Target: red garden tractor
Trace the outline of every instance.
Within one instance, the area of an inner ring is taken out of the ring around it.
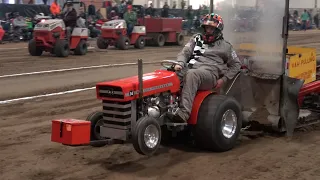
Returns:
[[[87,44],[88,34],[88,29],[86,26],[85,28],[77,26],[73,30],[69,39],[67,36],[66,29],[64,21],[61,19],[47,19],[49,20],[44,20],[35,25],[33,37],[30,41],[28,46],[29,54],[33,56],[41,56],[44,51],[54,54],[58,57],[67,57],[70,53],[70,51],[73,51],[75,55],[86,55],[88,46]],[[85,4],[82,2],[72,2],[73,6],[76,10],[79,17],[79,11],[78,11],[80,7],[84,7],[85,11]],[[62,8],[66,6],[66,2]]]
[[[109,45],[114,46],[122,50],[126,50],[128,49],[130,45],[134,45],[135,48],[141,49],[145,47],[145,40],[146,30],[144,26],[134,26],[132,33],[129,37],[127,34],[127,25],[125,21],[125,20],[120,19],[118,20],[112,20],[104,23],[101,28],[101,34],[98,38],[97,41],[97,45],[99,49],[107,49]]]
[[[182,33],[182,18],[161,18],[145,17],[141,14],[141,10],[144,6],[137,5],[133,5],[133,9],[137,12],[138,18],[138,25],[134,27],[131,37],[127,37],[127,26],[125,20],[113,20],[104,23],[101,29],[101,35],[97,41],[97,45],[99,49],[107,49],[110,44],[120,49],[128,49],[130,45],[134,45],[135,47],[140,49],[145,47],[146,44],[154,45],[159,47],[163,46],[167,43],[172,43],[177,45],[182,46],[184,42],[184,37]]]
[[[164,69],[149,73],[143,74],[142,60],[138,60],[138,76],[98,83],[96,87],[97,98],[102,101],[101,111],[94,112],[88,116],[86,120],[61,119],[52,121],[52,141],[68,145],[83,145],[102,146],[115,143],[131,142],[138,153],[145,155],[152,155],[159,149],[160,143],[170,139],[182,133],[184,138],[190,138],[197,146],[214,151],[228,151],[235,147],[238,138],[241,130],[250,130],[250,125],[259,124],[279,132],[286,132],[288,136],[292,136],[295,128],[319,123],[320,115],[319,99],[320,95],[320,79],[317,75],[316,58],[316,48],[287,47],[287,40],[288,36],[287,23],[289,1],[286,0],[286,7],[284,19],[283,35],[284,39],[282,51],[272,46],[275,50],[260,48],[251,44],[243,44],[236,48],[240,56],[247,58],[243,60],[243,67],[239,73],[225,83],[221,89],[214,89],[203,91],[198,91],[195,97],[190,118],[187,123],[172,123],[168,116],[176,111],[181,100],[179,79],[173,67],[178,62],[168,60],[161,63]]]

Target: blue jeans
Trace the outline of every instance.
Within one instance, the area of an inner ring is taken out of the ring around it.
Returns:
[[[307,28],[307,21],[303,20],[302,22],[302,26],[301,30],[305,30],[306,32]]]
[[[129,37],[132,33],[134,26],[133,24],[129,24],[128,22],[127,27],[127,34]]]

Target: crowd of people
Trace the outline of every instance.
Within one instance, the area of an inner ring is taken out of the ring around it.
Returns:
[[[300,16],[299,13],[296,9],[292,14],[290,14],[291,25],[293,30],[302,30],[306,31],[307,29],[311,29],[313,24],[315,25],[318,30],[320,25],[319,18],[319,13],[320,11],[318,11],[314,14],[312,9],[309,10],[305,9],[303,11]]]
[[[104,0],[101,7],[106,9],[106,14],[103,16],[107,19],[123,19],[127,22],[128,32],[130,34],[134,26],[137,23],[138,15],[136,11],[133,11],[132,0],[123,0],[119,3],[114,2],[110,0]],[[166,1],[161,10],[161,14],[157,14],[155,9],[152,3],[149,4],[149,7],[146,3],[139,13],[140,16],[158,17],[162,17],[167,18],[171,17],[169,13],[169,9],[175,9],[178,7],[175,0],[171,8]],[[192,6],[188,6],[186,10],[185,18],[187,22],[186,28],[190,30],[194,25],[194,18],[197,17],[198,23],[202,15],[208,13],[208,7],[204,5],[201,6],[199,6],[199,9],[195,11],[192,8]],[[87,11],[88,16],[97,17],[99,13],[102,14],[97,9],[95,5],[94,0],[92,0],[88,6]],[[57,0],[54,0],[50,7],[51,14],[56,17],[61,11],[61,5],[59,5]],[[184,0],[181,3],[181,9],[184,9],[186,5]],[[69,13],[64,13],[67,15]],[[67,16],[63,18],[68,18]],[[73,20],[74,22],[74,17]]]

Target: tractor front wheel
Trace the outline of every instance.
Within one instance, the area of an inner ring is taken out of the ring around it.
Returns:
[[[135,125],[132,131],[132,141],[134,148],[139,154],[148,156],[154,154],[158,149],[160,145],[161,139],[161,128],[158,122],[155,118],[149,116],[145,116],[145,117],[140,118]]]
[[[81,40],[76,48],[74,52],[76,56],[77,55],[84,55],[86,54],[88,49],[87,42],[85,40]]]
[[[67,40],[63,40],[59,39],[60,40],[57,40],[55,45],[54,48],[54,53],[55,53],[57,57],[65,57],[69,56],[70,52],[69,42],[68,44]]]
[[[129,49],[130,41],[130,39],[126,36],[120,36],[117,42],[117,47],[122,50],[126,50]]]
[[[89,115],[86,120],[91,122],[90,135],[90,141],[97,141],[107,139],[105,138],[100,136],[100,126],[104,125],[103,124],[103,113],[98,111],[96,112],[94,112]],[[102,147],[106,145],[108,143],[103,142],[99,143],[92,143],[91,146],[96,147]]]
[[[32,38],[29,42],[28,47],[29,54],[32,56],[41,56],[43,52],[44,51],[40,48],[36,46],[36,41],[33,39]]]
[[[145,46],[145,42],[146,44],[145,38],[142,36],[140,36],[136,41],[134,47],[138,49],[143,49]]]
[[[195,129],[195,136],[197,145],[205,149],[220,152],[228,151],[234,147],[239,136],[242,125],[242,114],[240,105],[234,98],[222,95],[215,95],[213,94],[206,97],[200,107],[197,120],[198,119]]]
[[[102,37],[98,37],[97,42],[97,47],[100,49],[107,49],[108,48],[108,44],[106,42]]]

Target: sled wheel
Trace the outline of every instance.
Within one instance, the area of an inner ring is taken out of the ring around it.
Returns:
[[[108,47],[108,45],[102,37],[98,37],[97,42],[97,47],[100,49],[107,49]]]
[[[103,124],[103,114],[104,113],[96,111],[98,112],[94,112],[89,115],[86,120],[91,122],[90,135],[90,141],[103,140],[107,138],[105,138],[100,136],[100,126],[104,125]],[[101,147],[106,145],[106,143],[102,142],[100,143],[95,143],[91,144],[91,146],[96,147]]]
[[[156,152],[160,145],[161,139],[161,128],[157,120],[156,119],[149,116],[145,116],[138,120],[133,129],[132,134],[132,141],[134,148],[139,154],[144,155],[148,155],[146,156],[152,155]]]
[[[36,41],[33,39],[29,41],[28,48],[29,54],[32,56],[41,56],[43,52],[44,51],[40,48],[36,46]]]
[[[126,50],[129,49],[130,41],[130,39],[128,37],[124,36],[120,36],[117,42],[117,47],[122,50]]]
[[[135,45],[133,46],[138,49],[143,49],[145,46],[145,42],[146,44],[145,38],[142,36],[140,36],[136,41]]]
[[[195,136],[197,145],[201,146],[202,148],[214,151],[221,152],[227,151],[233,148],[236,144],[237,139],[240,133],[242,126],[242,114],[240,105],[234,98],[222,95],[213,95],[213,94],[206,97],[200,107],[197,120],[198,119],[195,129]]]
[[[163,47],[165,43],[165,39],[164,35],[159,33],[160,34],[156,34],[155,37],[154,41],[155,41],[156,46],[162,47],[162,45]]]
[[[76,48],[74,52],[75,55],[84,55],[86,54],[88,49],[87,42],[85,40],[81,40]]]
[[[70,50],[69,43],[68,44],[67,40],[63,40],[59,39],[60,40],[57,40],[55,45],[54,48],[54,53],[55,53],[57,57],[66,57],[70,54]]]
[[[184,43],[184,36],[180,33],[178,33],[176,37],[176,41],[177,45],[182,46]]]

